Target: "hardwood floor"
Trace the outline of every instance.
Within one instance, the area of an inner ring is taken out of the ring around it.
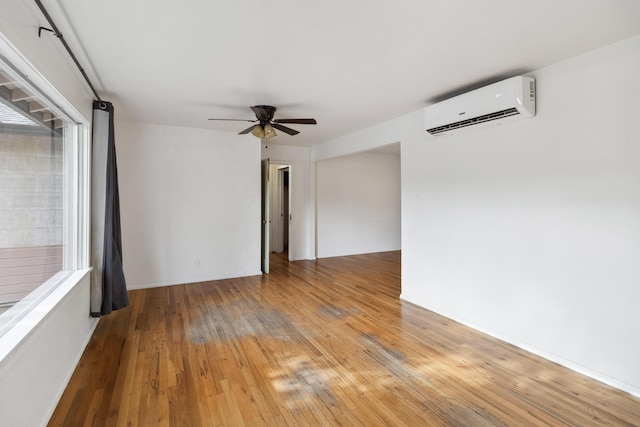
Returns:
[[[102,318],[49,424],[53,426],[195,426],[312,425],[403,426],[640,425],[640,400],[406,302],[400,301],[400,252],[391,252],[288,263],[282,256],[273,256],[270,275],[134,291],[130,292],[131,306]]]

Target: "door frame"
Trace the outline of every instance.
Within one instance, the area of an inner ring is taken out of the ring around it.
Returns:
[[[268,158],[261,161],[261,271],[266,274],[269,274],[269,256],[270,252],[269,243],[270,220],[269,205],[270,201],[269,188],[270,161]]]
[[[287,167],[289,171],[288,194],[288,201],[289,217],[286,218],[288,227],[288,260],[292,261],[295,238],[293,225],[295,216],[293,197],[295,183],[293,178],[294,162],[285,160],[273,160],[268,158],[261,161],[264,167],[265,161],[267,165],[267,174],[263,173],[262,184],[263,188],[262,197],[265,198],[265,190],[264,186],[268,187],[271,179],[277,180],[281,173],[271,175],[271,166],[277,166],[283,169]],[[265,272],[264,263],[268,263],[269,253],[271,252],[270,241],[270,232],[274,230],[265,230],[265,226],[264,220],[268,221],[266,225],[274,225],[269,222],[272,218],[265,218],[263,213],[261,232],[262,244],[262,249],[266,254],[263,252],[261,258],[261,266],[263,272],[268,274],[268,264]],[[267,205],[263,205],[263,209],[270,210],[270,203],[273,202],[273,195],[270,188],[266,188],[266,197],[269,198]]]
[[[289,188],[287,185],[287,193],[285,197],[284,175],[286,171],[290,177],[290,165],[281,165],[271,164],[270,208],[271,220],[270,238],[271,252],[275,252],[280,253],[284,251],[284,247],[290,245],[289,239],[284,240],[285,231],[288,231],[290,227],[290,221],[292,217],[289,206],[291,202]],[[287,208],[285,213],[285,205]]]

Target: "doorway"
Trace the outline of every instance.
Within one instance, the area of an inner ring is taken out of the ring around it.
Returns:
[[[288,253],[289,241],[289,224],[291,216],[289,209],[290,202],[289,197],[289,187],[290,171],[289,166],[277,166],[276,172],[274,178],[274,185],[271,203],[273,217],[271,235],[271,252],[282,253]]]
[[[293,234],[292,225],[293,221],[292,202],[292,188],[293,184],[292,175],[293,165],[286,162],[279,162],[267,160],[263,160],[262,185],[262,212],[262,257],[261,264],[263,273],[269,274],[269,254],[274,253],[280,254],[288,260],[291,260],[292,252]]]

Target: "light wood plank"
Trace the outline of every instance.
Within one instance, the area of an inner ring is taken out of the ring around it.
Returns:
[[[133,426],[164,425],[216,426],[245,425],[441,426],[582,425],[640,426],[640,400],[407,302],[400,301],[400,252],[393,252],[288,263],[285,256],[272,256],[271,275],[141,290],[130,292],[131,306],[102,319],[49,424],[53,425],[124,425]]]

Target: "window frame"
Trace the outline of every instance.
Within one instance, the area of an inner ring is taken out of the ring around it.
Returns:
[[[64,133],[64,165],[65,171],[63,180],[65,213],[63,227],[63,266],[61,270],[0,316],[0,361],[34,329],[37,325],[91,269],[89,261],[90,235],[90,176],[91,166],[90,121],[82,116],[28,60],[0,33],[0,67],[23,87],[46,103],[49,110],[70,123]],[[89,314],[89,300],[85,311]]]

